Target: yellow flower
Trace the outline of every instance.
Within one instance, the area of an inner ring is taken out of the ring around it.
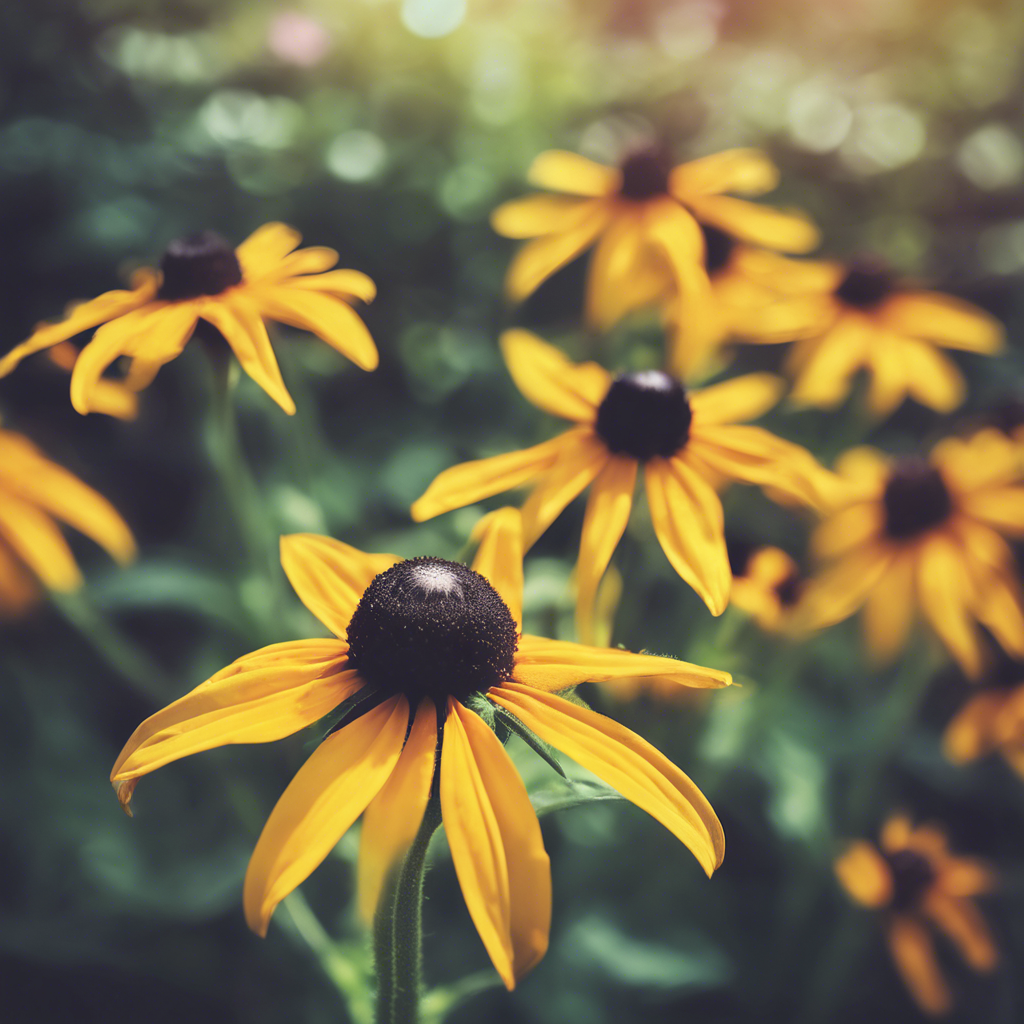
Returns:
[[[855,373],[863,368],[871,377],[866,401],[872,413],[885,417],[909,397],[939,412],[949,412],[964,402],[965,382],[954,362],[940,352],[941,347],[985,354],[997,353],[1003,346],[1003,326],[981,309],[948,295],[906,286],[881,265],[867,261],[846,266],[822,262],[796,264],[789,287],[820,293],[820,325],[813,335],[797,342],[789,356],[786,370],[795,380],[790,398],[797,403],[825,408],[836,407],[850,391]],[[768,342],[784,339],[751,337],[746,340]]]
[[[138,414],[138,395],[122,382],[108,379],[99,379],[94,386],[90,399],[92,411],[128,421],[134,420]],[[80,352],[71,341],[65,341],[57,344],[48,350],[48,357],[51,363],[68,374],[72,373]]]
[[[932,825],[913,828],[907,818],[899,814],[888,819],[881,832],[880,851],[868,841],[856,841],[835,864],[835,872],[852,899],[866,907],[886,911],[884,920],[889,949],[898,970],[915,1001],[925,1013],[939,1015],[951,1009],[951,997],[938,965],[926,922],[935,926],[953,942],[966,962],[976,971],[989,972],[995,968],[999,956],[988,928],[971,897],[989,890],[993,884],[993,875],[976,860],[951,856],[943,832]]]
[[[16,615],[26,610],[38,597],[36,578],[52,591],[71,592],[81,585],[82,577],[72,553],[54,519],[59,519],[96,541],[121,563],[129,562],[135,555],[135,544],[130,530],[110,503],[68,471],[48,460],[26,437],[7,430],[0,430],[0,616]]]
[[[506,237],[531,240],[514,257],[505,282],[510,300],[523,301],[549,276],[596,243],[588,274],[586,317],[591,325],[605,329],[631,309],[650,303],[662,293],[666,279],[684,296],[703,295],[709,287],[704,266],[705,247],[700,225],[716,228],[744,241],[785,252],[806,252],[818,245],[818,230],[802,215],[780,211],[724,195],[727,191],[754,196],[775,189],[779,176],[776,167],[762,152],[746,149],[730,150],[673,167],[668,154],[661,149],[645,149],[628,154],[618,168],[604,166],[567,151],[547,151],[536,157],[527,175],[533,184],[563,195],[536,194],[502,204],[491,216],[495,230]]]
[[[1024,778],[1024,670],[1020,664],[1014,662],[993,675],[988,686],[971,696],[948,724],[943,737],[943,748],[946,758],[956,764],[964,764],[992,752],[999,752],[1016,772]]]
[[[335,725],[283,794],[259,838],[245,879],[245,916],[252,930],[264,935],[275,907],[318,866],[357,818],[363,814],[358,899],[363,918],[371,919],[390,868],[409,848],[435,787],[459,883],[478,932],[499,974],[509,989],[546,951],[551,907],[550,870],[537,820],[523,784],[500,742],[471,706],[495,714],[513,729],[525,728],[574,759],[657,819],[690,848],[708,875],[723,861],[724,841],[721,826],[707,801],[691,780],[648,743],[613,721],[555,695],[558,690],[622,675],[672,675],[679,686],[715,687],[729,684],[729,675],[671,659],[593,648],[521,634],[522,544],[519,512],[504,508],[486,520],[473,569],[432,557],[401,561],[393,555],[369,555],[329,538],[305,534],[282,538],[282,565],[301,600],[338,638],[280,643],[244,656],[139,726],[118,758],[111,777],[126,809],[139,777],[180,757],[225,744],[274,741],[304,728],[361,693],[365,700]]]
[[[1024,657],[1024,613],[1014,557],[1002,534],[1024,536],[1024,499],[1020,461],[1012,443],[992,428],[967,440],[948,438],[934,447],[928,460],[909,458],[890,460],[872,448],[857,448],[845,454],[836,468],[846,484],[845,495],[811,540],[816,555],[835,562],[806,589],[802,601],[807,627],[815,628],[842,621],[864,604],[864,632],[869,651],[880,661],[891,660],[904,646],[917,606],[967,675],[977,677],[984,661],[975,619],[985,625],[1002,647],[1014,657]]]
[[[793,628],[798,604],[805,582],[796,563],[789,555],[777,547],[766,546],[747,553],[740,566],[734,557],[732,563],[733,578],[732,603],[750,615],[760,628],[768,632],[784,632]]]
[[[672,566],[718,616],[728,605],[731,577],[725,543],[722,505],[713,485],[724,479],[757,484],[810,504],[818,503],[820,481],[826,474],[807,451],[756,427],[734,424],[760,415],[778,400],[782,381],[768,374],[751,374],[696,391],[687,391],[673,376],[654,370],[612,376],[595,363],[573,364],[560,352],[524,330],[510,330],[501,337],[505,359],[517,387],[539,408],[579,424],[564,434],[526,450],[458,465],[441,473],[412,507],[413,519],[421,521],[538,478],[536,486],[523,507],[525,546],[530,547],[572,499],[592,484],[584,522],[577,571],[577,605],[581,636],[590,637],[590,618],[599,582],[623,533],[630,514],[639,466],[643,463],[647,497],[655,532]]]
[[[280,374],[264,321],[274,320],[312,332],[367,371],[377,367],[378,354],[366,327],[349,304],[356,298],[369,303],[375,296],[374,282],[356,270],[331,270],[339,257],[333,249],[315,247],[294,251],[302,237],[286,224],[270,223],[257,230],[234,251],[217,234],[207,231],[173,241],[163,255],[159,271],[144,268],[133,275],[131,291],[113,291],[75,306],[61,323],[40,325],[31,337],[0,359],[0,378],[10,373],[25,358],[102,324],[74,363],[70,399],[78,412],[100,411],[104,401],[101,376],[121,355],[132,359],[124,384],[133,392],[147,387],[162,366],[178,356],[199,327],[207,338],[226,341],[244,370],[290,415],[296,410]]]

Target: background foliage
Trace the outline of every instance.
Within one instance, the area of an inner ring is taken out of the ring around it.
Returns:
[[[513,246],[488,228],[489,209],[523,190],[524,169],[539,150],[560,146],[607,159],[637,130],[663,132],[680,158],[737,145],[762,145],[781,163],[784,185],[772,200],[805,208],[821,223],[830,255],[872,251],[993,311],[1008,323],[1012,352],[999,360],[957,356],[972,385],[968,404],[950,421],[910,404],[880,427],[863,418],[855,399],[836,414],[775,412],[768,425],[829,460],[862,439],[892,451],[911,451],[978,420],[1019,383],[1024,259],[1024,8],[1011,0],[775,0],[400,0],[215,0],[39,0],[0,5],[0,236],[4,249],[0,348],[7,349],[73,298],[99,294],[180,234],[211,226],[236,243],[261,223],[281,218],[376,280],[380,297],[364,313],[382,353],[380,370],[366,376],[314,339],[281,329],[276,348],[300,413],[290,420],[248,381],[240,390],[240,431],[255,471],[258,530],[326,532],[366,550],[456,557],[481,509],[467,509],[413,528],[407,506],[443,467],[549,438],[555,426],[516,393],[498,356],[496,334],[513,321],[613,366],[658,365],[663,337],[653,324],[634,323],[602,339],[580,333],[582,265],[567,268],[516,312],[504,308],[500,283]],[[19,1022],[61,1013],[78,1020],[333,1021],[360,1020],[365,941],[352,915],[354,836],[278,915],[265,942],[245,930],[239,899],[246,860],[266,814],[316,738],[304,735],[264,748],[229,748],[177,764],[144,781],[133,823],[120,815],[106,779],[119,747],[142,718],[258,643],[320,634],[273,564],[251,565],[211,464],[203,425],[211,381],[199,346],[191,346],[144,395],[136,425],[73,413],[64,376],[38,358],[0,385],[3,418],[112,499],[138,534],[143,557],[121,572],[83,543],[89,590],[0,629],[0,1004]],[[846,903],[830,867],[845,838],[873,834],[893,805],[948,822],[955,848],[991,859],[1004,885],[984,906],[1006,958],[995,977],[978,979],[950,960],[962,1021],[1019,1021],[1024,998],[1014,967],[1024,953],[1024,784],[999,760],[957,770],[941,759],[938,736],[968,687],[924,636],[893,671],[868,669],[852,622],[799,647],[764,636],[733,609],[717,621],[673,573],[638,514],[617,557],[626,586],[613,640],[732,670],[744,688],[673,706],[585,694],[665,750],[706,790],[727,829],[727,860],[711,883],[661,826],[621,802],[593,803],[543,819],[556,885],[551,953],[513,995],[489,988],[452,1013],[451,1021],[807,1021],[904,1020],[916,1013],[887,960],[876,921]],[[427,978],[444,986],[488,965],[442,848],[427,882]],[[575,506],[546,535],[527,561],[527,628],[571,638],[569,576],[582,514]],[[808,523],[743,487],[727,494],[727,520],[742,536],[803,552]],[[543,794],[551,773],[520,749],[515,754],[532,789]],[[782,350],[743,351],[737,368],[776,367]]]

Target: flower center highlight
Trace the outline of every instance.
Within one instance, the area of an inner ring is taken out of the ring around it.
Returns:
[[[952,512],[952,499],[939,471],[921,458],[908,458],[898,461],[891,472],[883,494],[886,534],[892,539],[908,539],[942,524]]]
[[[625,157],[620,166],[622,181],[619,191],[621,196],[636,201],[646,200],[668,193],[669,175],[672,169],[672,162],[668,153],[662,149],[654,147],[634,152]]]
[[[893,273],[879,261],[864,260],[853,263],[835,292],[835,296],[847,305],[860,309],[870,309],[875,307],[893,291],[895,282]]]
[[[883,854],[892,873],[893,887],[892,909],[898,911],[907,911],[917,906],[928,888],[935,881],[935,873],[933,867],[925,857],[910,849],[903,849],[895,852]]]
[[[679,451],[688,439],[692,415],[685,391],[680,382],[663,371],[648,370],[622,374],[615,379],[598,409],[595,430],[611,452],[625,454],[640,460],[646,460],[655,456],[669,457]]]
[[[163,279],[158,298],[171,301],[183,300],[205,295],[217,295],[242,282],[242,273],[236,254],[224,238],[212,231],[204,231],[174,240],[168,245],[160,263]]]
[[[403,561],[375,577],[363,594],[348,626],[349,663],[366,681],[392,693],[403,693],[414,703],[426,695],[440,702],[450,695],[460,700],[511,678],[519,632],[507,605],[486,578],[465,566],[432,556]]]
[[[724,269],[730,261],[736,245],[735,239],[721,230],[701,224],[701,229],[705,243],[705,266],[709,274],[713,274]]]

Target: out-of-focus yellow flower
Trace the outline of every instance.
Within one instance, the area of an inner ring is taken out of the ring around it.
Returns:
[[[886,822],[880,836],[880,850],[867,841],[857,841],[834,863],[837,876],[851,897],[861,905],[883,912],[886,935],[892,959],[916,1003],[926,1014],[937,1015],[947,1012],[952,1004],[950,993],[938,966],[927,923],[936,927],[952,941],[965,961],[978,973],[994,970],[999,957],[989,929],[971,897],[989,890],[993,884],[993,874],[976,860],[950,855],[944,833],[933,825],[914,828],[904,815],[895,815]]]
[[[776,547],[764,546],[750,553],[741,567],[733,563],[732,603],[750,615],[760,628],[768,632],[787,632],[793,628],[798,604],[805,582],[796,563],[787,553]]]
[[[736,424],[759,416],[779,400],[782,381],[769,374],[751,374],[696,391],[686,391],[678,379],[656,369],[613,376],[595,363],[572,364],[561,352],[524,330],[509,330],[500,342],[509,370],[522,393],[539,408],[579,424],[555,439],[522,451],[462,464],[441,473],[411,509],[418,522],[539,478],[523,509],[526,546],[530,547],[575,497],[592,484],[585,516],[576,573],[579,635],[589,636],[597,587],[629,520],[639,467],[643,465],[647,498],[656,535],[672,566],[718,616],[727,606],[732,578],[725,543],[722,505],[713,485],[725,479],[769,487],[807,504],[818,505],[826,473],[807,451],[760,428]]]
[[[1012,443],[992,428],[965,440],[950,437],[936,445],[927,460],[916,458],[889,459],[874,449],[857,447],[844,455],[836,468],[846,485],[834,511],[812,537],[812,551],[834,563],[808,585],[801,601],[802,622],[812,629],[843,620],[863,605],[865,638],[871,653],[882,662],[895,656],[904,645],[918,607],[967,675],[975,678],[982,672],[983,656],[975,619],[986,626],[1001,646],[1014,657],[1024,657],[1024,610],[1013,553],[1001,534],[1024,536],[1024,499],[1020,459]]]
[[[356,819],[362,815],[358,905],[366,921],[371,920],[390,869],[412,844],[433,792],[437,795],[456,872],[470,913],[497,971],[509,989],[546,953],[551,909],[551,878],[539,824],[514,765],[478,711],[559,748],[661,822],[691,850],[709,876],[724,858],[724,835],[714,811],[692,781],[652,746],[615,722],[555,695],[582,682],[641,675],[670,676],[678,686],[719,687],[730,683],[728,674],[669,659],[578,645],[521,634],[523,528],[517,509],[501,509],[482,523],[474,569],[433,557],[401,561],[394,555],[365,554],[334,540],[307,534],[282,538],[282,565],[302,601],[338,638],[286,642],[246,655],[139,726],[118,758],[110,777],[126,810],[139,777],[181,757],[225,744],[275,741],[311,724],[347,701],[348,709],[289,785],[263,828],[243,886],[246,919],[253,930],[264,935],[276,906],[320,864]]]
[[[987,685],[969,698],[948,724],[943,737],[943,749],[947,759],[956,764],[963,764],[997,751],[1024,778],[1024,666],[1014,663],[991,675]]]
[[[119,381],[101,378],[94,385],[91,397],[91,411],[130,421],[136,419],[138,414],[138,396],[127,385]],[[66,341],[57,344],[48,350],[48,357],[51,363],[69,374],[73,372],[80,352],[72,342]]]
[[[866,261],[847,265],[815,261],[794,263],[787,289],[797,289],[804,299],[816,290],[820,299],[818,329],[794,344],[785,369],[795,379],[790,400],[805,405],[832,409],[849,394],[855,373],[864,369],[871,377],[866,401],[873,415],[887,416],[908,397],[939,412],[949,412],[964,402],[965,382],[954,362],[940,352],[941,347],[985,354],[997,353],[1004,344],[1003,328],[992,316],[963,300],[904,284],[879,264]],[[785,339],[751,335],[746,340],[765,344]]]
[[[754,196],[775,189],[779,176],[775,165],[761,152],[748,149],[730,150],[673,167],[668,152],[651,148],[629,153],[617,168],[600,165],[571,152],[549,151],[538,155],[528,173],[531,183],[561,195],[535,194],[503,204],[492,213],[495,231],[509,238],[532,239],[514,257],[506,277],[506,291],[512,302],[523,300],[553,273],[596,243],[588,274],[585,314],[589,324],[605,330],[630,310],[647,304],[664,294],[667,281],[672,291],[692,300],[706,296],[709,285],[704,265],[705,244],[700,225],[716,228],[739,240],[783,252],[808,252],[818,244],[819,233],[806,217],[723,195],[728,192]]]
[[[339,256],[334,250],[319,246],[295,251],[302,237],[286,224],[270,223],[257,230],[234,250],[214,232],[206,231],[173,241],[163,255],[159,271],[146,268],[135,273],[130,291],[113,291],[74,306],[63,322],[39,325],[31,337],[0,359],[0,378],[10,373],[25,357],[56,345],[101,324],[74,364],[71,383],[71,402],[80,414],[103,410],[109,395],[101,376],[122,355],[132,360],[124,384],[132,392],[146,388],[163,365],[179,356],[199,326],[206,337],[226,341],[244,370],[290,415],[296,408],[283,382],[264,321],[273,320],[312,332],[367,371],[375,368],[379,357],[369,332],[350,304],[355,300],[372,301],[376,287],[366,275],[354,270],[331,270]]]
[[[38,597],[37,579],[51,590],[69,592],[81,586],[82,578],[74,557],[55,520],[61,520],[96,541],[122,564],[132,560],[136,551],[132,534],[119,514],[108,501],[68,471],[49,460],[23,435],[0,429],[0,616],[12,616],[24,612]]]

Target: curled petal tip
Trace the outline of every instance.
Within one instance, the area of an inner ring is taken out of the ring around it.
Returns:
[[[126,815],[130,818],[134,817],[131,802],[138,779],[131,779],[129,780],[112,780],[112,784],[119,804]]]

